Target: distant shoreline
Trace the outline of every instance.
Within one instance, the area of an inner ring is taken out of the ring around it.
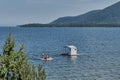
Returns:
[[[120,24],[37,24],[39,23],[36,24],[32,23],[34,24],[30,24],[18,25],[18,27],[120,27]]]

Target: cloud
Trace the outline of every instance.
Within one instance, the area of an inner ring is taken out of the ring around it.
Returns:
[[[49,0],[26,0],[26,3],[31,4],[47,4],[52,2]]]

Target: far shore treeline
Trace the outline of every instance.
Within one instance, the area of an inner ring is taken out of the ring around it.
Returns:
[[[120,24],[45,24],[33,23],[34,24],[30,24],[18,25],[18,27],[120,27]]]

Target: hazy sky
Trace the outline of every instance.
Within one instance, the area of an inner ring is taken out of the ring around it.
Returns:
[[[48,23],[60,17],[67,16],[74,16],[79,15],[92,10],[98,9],[102,9],[119,1],[120,0],[0,0],[0,25],[16,25],[28,23]]]

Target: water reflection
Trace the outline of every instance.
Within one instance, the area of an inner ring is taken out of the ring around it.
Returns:
[[[70,58],[73,63],[77,63],[76,62],[78,56],[71,56],[71,58]]]

